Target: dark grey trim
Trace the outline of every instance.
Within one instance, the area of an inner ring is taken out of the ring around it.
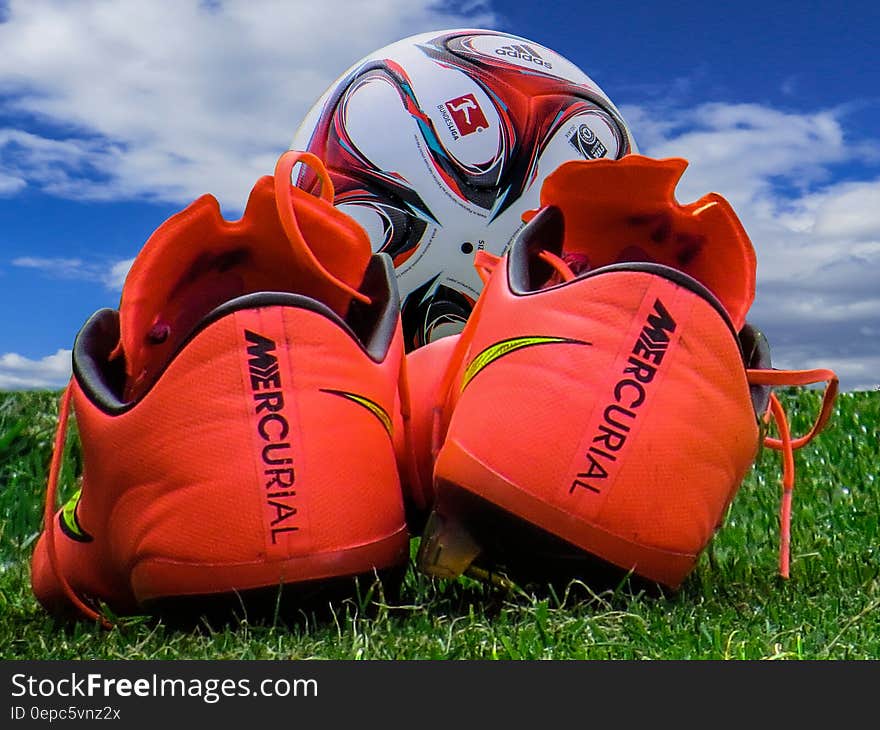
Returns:
[[[536,257],[541,250],[546,250],[557,255],[561,255],[564,238],[564,218],[562,212],[554,206],[549,206],[540,210],[536,215],[518,234],[508,251],[508,280],[512,293],[519,295],[527,295],[540,290],[543,283],[547,281],[554,271],[550,265]]]
[[[366,305],[356,300],[351,303],[346,320],[352,332],[367,354],[375,362],[382,362],[385,358],[397,328],[400,310],[400,302],[393,261],[388,254],[379,253],[373,255],[366,270],[360,291],[371,298],[371,305]]]
[[[103,411],[113,414],[127,410],[126,404],[121,400],[125,382],[125,372],[122,357],[110,362],[109,357],[119,340],[119,314],[117,310],[106,308],[98,311],[88,320],[78,333],[74,343],[72,359],[73,375],[83,391],[95,405]]]
[[[747,322],[739,334],[739,339],[746,368],[768,369],[772,368],[769,342],[762,332]],[[768,410],[771,390],[771,386],[761,385],[749,385],[750,393],[756,414],[761,418]]]

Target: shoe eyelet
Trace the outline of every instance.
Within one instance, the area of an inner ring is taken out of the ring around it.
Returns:
[[[157,345],[166,342],[170,335],[170,325],[164,322],[159,321],[154,324],[147,334],[147,340],[149,344]]]

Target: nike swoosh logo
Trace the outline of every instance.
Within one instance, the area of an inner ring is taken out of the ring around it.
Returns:
[[[62,509],[60,515],[60,526],[64,534],[74,540],[80,542],[91,542],[94,538],[84,530],[79,523],[76,512],[81,496],[81,489],[78,489],[65,504]]]
[[[361,406],[374,415],[381,423],[389,435],[392,436],[393,429],[391,417],[380,405],[362,395],[340,390],[328,389],[321,389],[321,392],[332,394],[344,398]]]
[[[466,369],[462,380],[461,391],[465,389],[478,373],[499,359],[516,351],[530,347],[553,344],[566,344],[591,345],[592,343],[571,338],[535,335],[512,338],[498,342],[486,348],[475,357],[469,364]]]

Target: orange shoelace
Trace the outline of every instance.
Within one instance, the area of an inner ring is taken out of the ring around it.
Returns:
[[[59,405],[58,418],[48,478],[43,519],[47,553],[52,570],[60,584],[65,595],[75,608],[90,620],[99,622],[104,628],[111,629],[113,625],[106,616],[86,603],[71,586],[64,573],[59,567],[53,522],[55,517],[58,485],[65,449],[68,422],[70,413],[71,381],[63,392]]]
[[[747,369],[747,379],[750,385],[775,386],[803,386],[823,382],[827,383],[820,411],[809,432],[798,438],[792,438],[784,408],[775,393],[770,393],[770,407],[764,417],[765,424],[772,419],[779,433],[779,439],[764,435],[763,443],[770,448],[781,452],[783,465],[780,517],[779,573],[784,578],[790,578],[790,538],[792,496],[795,480],[794,451],[810,443],[824,428],[830,418],[838,390],[838,377],[833,371],[826,369],[800,370]]]
[[[279,157],[274,172],[274,187],[277,211],[283,228],[290,241],[304,241],[304,237],[297,218],[294,200],[294,190],[301,192],[292,182],[293,169],[299,164],[310,167],[316,174],[321,183],[318,197],[332,205],[335,193],[333,183],[327,170],[320,158],[311,153],[297,150],[288,150]],[[372,303],[371,298],[349,284],[327,269],[307,243],[298,247],[304,256],[304,260],[312,270],[318,272],[350,297],[367,305]]]

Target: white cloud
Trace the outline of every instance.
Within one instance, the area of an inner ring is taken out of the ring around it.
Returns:
[[[51,139],[17,129],[0,128],[0,164],[8,170],[4,173],[15,189],[7,192],[15,192],[32,180],[48,192],[76,197],[88,196],[90,191],[95,193],[92,197],[107,197],[106,193],[99,192],[101,185],[90,182],[89,177],[106,177],[105,170],[113,169],[118,158],[119,147],[102,140],[88,140],[71,138],[62,140]],[[4,27],[0,23],[0,37]]]
[[[121,291],[126,277],[134,261],[133,257],[115,263],[111,266],[109,271],[104,275],[104,282],[107,287],[115,291]]]
[[[19,176],[6,174],[0,171],[0,196],[14,195],[24,188],[27,184],[25,180]]]
[[[11,192],[25,180],[57,194],[90,198],[155,198],[184,204],[205,192],[213,192],[225,208],[240,210],[255,179],[273,169],[275,159],[289,144],[305,112],[333,79],[359,58],[381,46],[416,32],[468,25],[486,27],[495,21],[486,2],[440,4],[434,0],[377,0],[356,5],[342,1],[229,0],[209,3],[192,0],[120,1],[11,0],[0,28],[0,87],[8,108],[67,129],[61,140],[0,128],[0,192]]]
[[[12,265],[23,268],[38,269],[48,274],[61,278],[84,278],[82,259],[72,258],[19,257],[12,260]]]
[[[0,356],[0,391],[44,389],[53,389],[63,387],[70,378],[71,370],[71,350],[60,349],[54,354],[35,361],[15,353],[7,353]]]
[[[78,258],[48,257],[38,257],[29,256],[14,258],[10,263],[17,267],[37,270],[49,278],[77,280],[99,282],[103,284],[112,291],[121,291],[124,280],[133,261],[131,258],[110,263],[87,262]]]
[[[739,208],[745,210],[756,205],[761,208],[781,178],[785,178],[796,192],[804,193],[813,185],[829,176],[828,166],[854,158],[859,151],[845,141],[841,123],[834,112],[821,109],[809,114],[794,114],[754,104],[707,103],[688,109],[629,109],[623,110],[635,130],[642,150],[656,157],[683,157],[691,161],[679,189],[679,198],[690,200],[711,190],[721,193]]]
[[[813,231],[816,236],[829,240],[838,240],[842,238],[871,242],[876,246],[880,246],[880,181],[872,181],[837,185],[834,189],[806,199],[803,204],[813,210],[815,214]]]

